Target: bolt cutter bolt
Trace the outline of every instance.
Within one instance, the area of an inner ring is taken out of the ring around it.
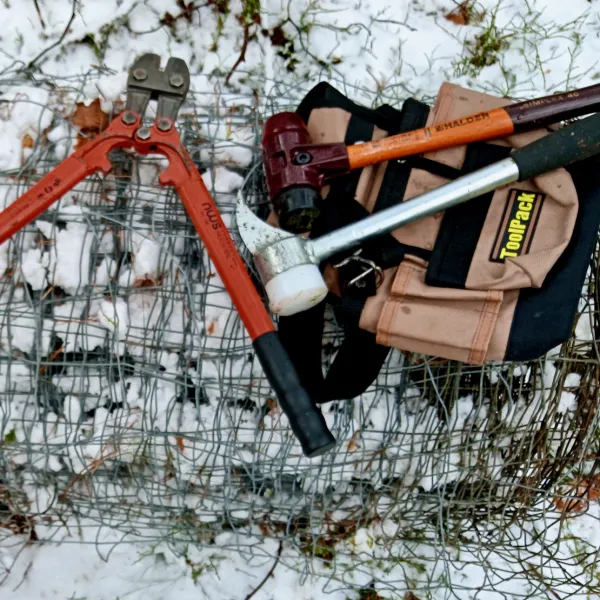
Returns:
[[[140,68],[133,70],[133,75],[136,80],[141,81],[146,79],[147,77],[147,73],[145,69]]]
[[[161,131],[166,132],[170,130],[171,128],[171,122],[169,119],[165,118],[159,118],[157,122],[157,128]]]
[[[174,87],[180,87],[184,84],[184,80],[183,76],[176,74],[171,76],[169,80],[170,84]]]
[[[128,125],[131,125],[135,123],[137,119],[136,115],[132,111],[128,111],[123,114],[122,119],[123,122]]]
[[[150,130],[146,127],[141,127],[137,132],[137,136],[139,139],[146,140],[150,138],[151,134]]]

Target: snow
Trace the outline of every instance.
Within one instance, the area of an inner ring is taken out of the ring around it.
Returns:
[[[86,317],[86,304],[82,301],[67,299],[62,303],[54,306],[53,311],[54,323],[49,324],[49,329],[55,333],[62,342],[65,352],[91,351],[105,343],[106,331]]]
[[[161,247],[156,241],[149,239],[142,239],[139,244],[136,244],[134,252],[134,273],[137,280],[149,279],[154,280],[158,273],[159,263],[161,252]]]
[[[3,316],[7,321],[0,321],[0,347],[9,350],[16,350],[27,353],[32,352],[37,343],[36,328],[36,318],[32,312],[30,305],[19,298],[20,294],[15,294],[10,303],[3,311]],[[50,337],[46,331],[43,331],[39,345],[39,351],[43,352],[50,346]],[[44,320],[44,326],[47,325],[47,320]],[[4,302],[0,302],[0,307],[3,303]]]
[[[52,119],[52,113],[48,107],[49,93],[42,89],[31,86],[18,86],[5,91],[2,96],[7,103],[0,106],[0,139],[4,140],[0,147],[0,170],[10,170],[19,168],[21,164],[21,144],[24,137],[29,134],[35,144],[40,133],[50,126]]]
[[[21,265],[21,269],[24,280],[31,285],[33,290],[41,290],[45,288],[47,284],[47,271],[49,264],[49,254],[44,252],[41,248],[33,248],[23,254]]]
[[[576,395],[570,392],[562,392],[560,400],[559,405],[557,409],[559,413],[564,413],[567,411],[572,411],[576,410],[577,406],[577,399]]]
[[[73,295],[89,284],[90,278],[90,254],[94,240],[92,231],[86,220],[86,210],[79,206],[69,206],[62,208],[58,216],[66,221],[66,226],[62,230],[57,227],[53,227],[50,241],[48,276],[50,283],[61,288],[69,294]]]
[[[0,244],[0,277],[4,275],[8,267],[8,263],[9,241]]]
[[[217,166],[213,171],[206,171],[202,176],[204,182],[211,194],[231,194],[239,189],[243,183],[243,177],[221,166]]]
[[[94,281],[97,286],[103,287],[109,284],[112,280],[116,273],[117,265],[115,261],[111,258],[107,256],[103,258],[101,262],[96,271],[96,275]]]
[[[231,164],[243,166],[249,166],[253,158],[254,134],[250,128],[226,123],[208,123],[203,126],[202,131],[209,140],[213,140],[214,144],[209,150],[203,149],[200,155],[202,159],[209,160],[212,158],[222,164]],[[217,167],[221,172],[226,172],[225,168]]]
[[[415,542],[408,527],[428,515],[434,500],[454,508],[453,485],[499,480],[528,442],[527,431],[540,432],[538,445],[553,455],[561,444],[557,429],[547,433],[541,423],[556,422],[567,428],[579,411],[581,372],[568,373],[560,393],[553,395],[560,364],[552,352],[539,371],[537,392],[510,398],[499,408],[482,393],[464,393],[449,407],[440,387],[430,397],[412,380],[397,399],[397,386],[405,385],[406,364],[396,352],[375,384],[357,402],[325,404],[322,412],[340,442],[330,457],[305,459],[281,411],[265,404],[264,376],[223,284],[209,260],[196,272],[187,264],[188,238],[163,228],[165,221],[186,224],[181,214],[169,214],[155,188],[165,161],[139,161],[134,165],[129,220],[117,210],[114,178],[100,177],[70,193],[13,242],[0,245],[0,415],[5,436],[13,430],[15,440],[5,453],[20,470],[23,488],[37,515],[36,532],[44,544],[25,544],[24,536],[8,534],[0,540],[0,573],[12,598],[165,598],[246,598],[272,568],[280,543],[255,526],[267,517],[284,522],[303,507],[330,503],[334,522],[366,509],[366,495],[375,490],[377,521],[366,522],[336,545],[334,565],[307,556],[286,539],[277,565],[254,599],[360,600],[357,589],[374,583],[380,598],[404,598],[407,589],[424,590],[437,580],[447,584],[431,591],[431,598],[445,598],[450,587],[457,598],[548,597],[534,577],[524,578],[517,559],[542,571],[549,581],[560,576],[558,559],[574,577],[587,575],[572,557],[577,545],[597,549],[600,506],[591,500],[589,512],[562,523],[566,535],[559,539],[559,516],[548,509],[531,530],[516,527],[514,546],[499,540],[496,551],[488,549],[498,522],[489,514],[485,519],[486,533],[465,532],[461,550],[441,544],[443,532],[423,523]],[[463,42],[481,33],[479,24],[457,25],[442,16],[457,3],[371,0],[262,1],[261,23],[229,88],[217,76],[230,72],[241,51],[240,0],[230,0],[230,12],[220,15],[211,2],[195,7],[190,21],[179,17],[172,26],[160,26],[165,14],[179,15],[183,4],[174,0],[79,2],[70,29],[71,2],[38,1],[44,28],[33,2],[0,1],[0,21],[16,25],[4,29],[0,45],[0,208],[16,199],[26,182],[3,176],[46,157],[47,141],[57,161],[72,151],[75,133],[67,121],[76,102],[99,101],[108,114],[121,106],[131,58],[147,51],[182,57],[191,65],[193,102],[203,107],[196,120],[203,180],[231,225],[231,208],[260,142],[258,115],[297,102],[312,85],[327,79],[358,102],[398,101],[409,95],[432,97],[443,80],[522,98],[596,82],[599,18],[586,1],[503,0],[495,14],[497,29],[508,33],[508,47],[499,53],[498,62],[472,74]],[[186,505],[202,525],[249,519],[250,524],[182,549],[172,529],[151,530],[167,509],[176,515]],[[39,362],[55,353],[58,344],[63,353],[109,351],[96,370],[63,365],[60,352],[51,375],[42,378]],[[56,516],[56,491],[44,481],[53,475],[63,488],[82,482],[73,497],[83,513],[61,525]],[[593,299],[585,300],[576,329],[576,351],[586,356],[594,339]],[[484,371],[492,386],[531,378],[531,368],[494,364]],[[87,515],[86,493],[123,505],[118,517]],[[293,42],[298,63],[291,66],[266,35],[278,26]],[[265,495],[251,494],[235,477],[263,471]],[[56,46],[36,61],[36,78],[13,83],[19,69],[56,42]],[[117,485],[119,469],[139,477],[140,489],[123,489]],[[586,596],[572,584],[555,585],[553,592],[577,599]],[[39,298],[51,289],[61,293],[42,316]],[[143,510],[156,510],[137,537],[122,532],[139,526]],[[117,242],[130,254],[130,263],[118,264],[112,256]],[[255,410],[227,404],[225,397],[256,403]],[[43,77],[68,83],[63,91],[45,86]],[[535,466],[533,460],[514,476],[527,478]],[[488,21],[498,2],[484,0]],[[110,224],[123,228],[123,239],[115,240]],[[195,401],[179,401],[190,385]],[[512,482],[496,491],[499,502]],[[324,531],[315,518],[314,536]],[[22,148],[27,135],[34,148]],[[251,127],[246,114],[257,115]]]
[[[123,339],[126,335],[129,323],[127,303],[122,298],[118,298],[114,301],[101,301],[98,313],[98,320],[101,326],[102,326],[115,335],[117,339]]]

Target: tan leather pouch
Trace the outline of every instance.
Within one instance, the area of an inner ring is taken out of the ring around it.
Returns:
[[[567,170],[559,169],[541,177],[501,188],[442,213],[424,218],[393,231],[391,235],[408,249],[400,265],[385,269],[384,281],[375,294],[367,298],[360,316],[359,327],[376,335],[377,343],[401,350],[437,356],[476,364],[505,358],[516,308],[522,289],[539,288],[569,243],[578,215],[578,196],[573,182]],[[475,165],[482,152],[503,157],[549,132],[544,129],[487,141],[428,153],[421,157],[409,157],[405,163],[412,166],[407,181],[396,190],[387,175],[392,162],[369,166],[347,177],[359,177],[347,202],[357,201],[368,213],[374,211],[384,192],[393,203],[404,202],[449,183],[453,178],[478,169]],[[461,117],[510,104],[507,100],[444,83],[428,116],[426,126],[450,122]],[[311,110],[306,126],[314,142],[344,142],[356,114],[344,109],[342,101],[339,106],[319,106]],[[325,273],[330,290],[339,296],[338,270],[329,265]],[[370,140],[386,137],[389,133],[375,125],[369,132]],[[321,191],[325,200],[329,199],[330,185]]]
[[[409,256],[400,264],[392,280],[374,297],[367,300],[360,322],[362,327],[377,334],[378,343],[409,351],[434,355],[476,364],[492,359],[502,360],[504,356],[520,288],[541,287],[546,275],[561,255],[569,241],[577,215],[577,194],[570,176],[565,170],[560,169],[542,177],[498,189],[493,193],[463,281],[463,287],[444,286],[444,267],[453,278],[453,244],[462,244],[460,229],[446,233],[442,248],[438,247],[446,216],[439,214],[419,220],[393,232],[395,238],[408,245],[431,250],[438,255],[438,281],[431,282],[431,262]],[[445,83],[429,116],[428,126],[456,119],[478,111],[506,105],[506,101]],[[449,179],[415,168],[409,178],[404,201],[448,183]],[[427,158],[457,169],[462,168],[467,147],[461,146],[426,154]],[[516,149],[547,133],[539,130],[488,142]],[[480,199],[474,199],[461,207],[463,215]],[[371,187],[368,196],[376,196],[377,191]]]

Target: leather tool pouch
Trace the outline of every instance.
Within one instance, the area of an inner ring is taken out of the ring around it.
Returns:
[[[321,350],[323,341],[324,303],[306,312],[280,319],[279,330],[307,388],[322,401],[354,397],[366,389],[378,374],[390,348],[480,365],[489,360],[530,360],[538,357],[569,338],[600,221],[600,187],[594,179],[600,160],[593,158],[524,182],[508,185],[431,217],[426,217],[364,244],[358,256],[380,268],[381,283],[365,263],[354,260],[350,251],[331,258],[323,267],[330,290],[328,300],[346,334],[326,377],[322,373]],[[324,212],[311,236],[315,237],[431,190],[509,156],[510,152],[548,134],[546,128],[370,166],[333,180],[323,191]],[[399,111],[387,105],[372,110],[354,103],[328,84],[321,82],[304,99],[298,109],[313,140],[351,144],[455,120],[468,115],[509,104],[507,100],[444,83],[432,107],[409,98]]]

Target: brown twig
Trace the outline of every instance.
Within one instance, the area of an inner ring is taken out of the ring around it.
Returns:
[[[231,77],[237,68],[241,63],[245,61],[245,57],[249,41],[250,33],[249,35],[250,24],[245,22],[244,27],[244,35],[243,42],[240,54],[236,62],[226,77],[225,82],[226,86],[228,84]]]
[[[267,574],[257,587],[249,594],[245,598],[245,600],[250,600],[262,587],[266,582],[272,575],[280,559],[283,547],[283,541],[280,541],[277,553],[276,558],[271,568]]]
[[[58,40],[54,43],[49,46],[45,49],[32,60],[27,64],[27,69],[31,69],[43,56],[62,43],[68,32],[72,23],[75,19],[76,15],[77,0],[73,0],[72,7],[72,13],[70,18],[62,34]]]
[[[44,30],[46,27],[44,20],[42,16],[40,8],[38,2],[38,0],[33,0],[36,10],[38,14],[41,25]]]
[[[49,357],[48,362],[52,362],[62,354],[64,350],[64,344],[63,344]],[[43,365],[40,369],[40,375],[42,375],[46,372],[47,366],[48,365]]]

